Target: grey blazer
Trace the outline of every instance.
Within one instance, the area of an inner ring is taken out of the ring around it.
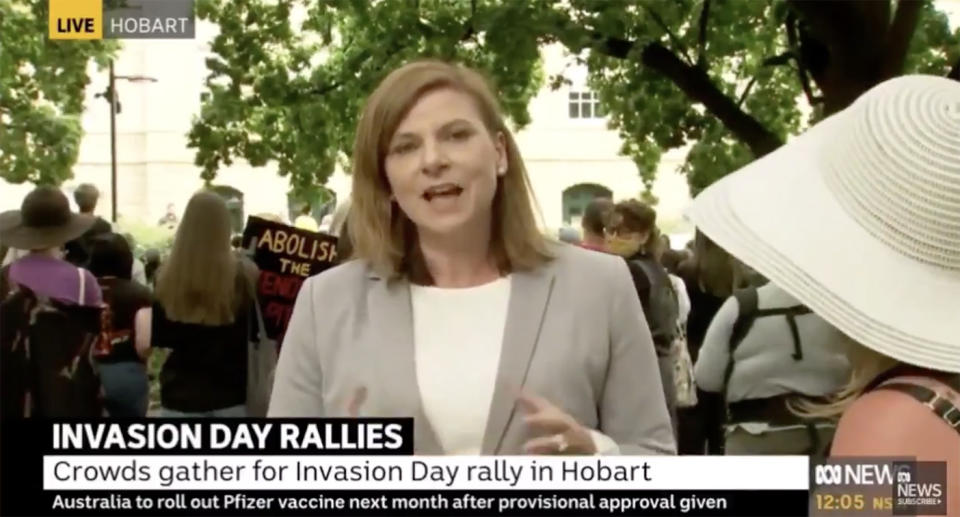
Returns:
[[[523,445],[531,436],[517,409],[516,396],[521,387],[547,399],[577,419],[582,425],[606,434],[618,444],[621,454],[675,454],[676,448],[652,342],[627,266],[621,258],[567,245],[558,245],[555,259],[535,271],[512,273],[510,299],[498,374],[482,447],[482,454],[523,455]],[[409,284],[402,280],[385,281],[362,261],[354,260],[312,277],[302,284],[282,346],[269,409],[270,417],[344,417],[359,387],[367,390],[358,415],[364,417],[414,417],[415,453],[431,455],[444,454],[422,408],[416,374]],[[477,314],[477,326],[485,324],[483,315]],[[457,386],[450,386],[450,397],[456,397]],[[457,336],[450,336],[450,346],[457,346]]]

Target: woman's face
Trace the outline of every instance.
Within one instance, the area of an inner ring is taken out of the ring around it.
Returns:
[[[507,167],[506,148],[502,133],[491,137],[472,98],[468,95],[453,89],[443,88],[426,93],[416,103],[398,126],[390,142],[384,163],[387,177],[393,195],[399,206],[418,228],[419,233],[439,236],[488,231],[491,220],[492,204],[499,176],[504,175]]]

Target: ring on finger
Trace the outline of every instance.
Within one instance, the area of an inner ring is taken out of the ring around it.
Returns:
[[[564,453],[569,447],[569,443],[565,435],[561,433],[554,436],[554,439],[557,445],[557,453]]]

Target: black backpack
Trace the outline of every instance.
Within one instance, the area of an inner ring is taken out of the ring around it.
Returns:
[[[794,344],[794,350],[792,357],[796,362],[803,359],[802,343],[796,321],[796,317],[813,313],[807,306],[800,305],[778,308],[758,309],[758,295],[756,286],[735,291],[734,296],[738,303],[738,316],[733,326],[729,344],[729,359],[725,370],[722,393],[726,396],[728,384],[734,368],[734,353],[750,330],[755,320],[759,318],[774,316],[783,316],[788,324]]]
[[[649,298],[645,309],[649,312],[645,315],[658,355],[662,357],[668,356],[674,340],[677,336],[677,321],[679,317],[679,307],[678,296],[666,271],[657,262],[650,260],[636,259],[629,262],[639,268],[646,278],[649,284]]]
[[[2,415],[3,419],[35,417],[48,418],[99,417],[104,415],[102,388],[93,355],[94,347],[100,332],[101,308],[68,304],[39,295],[24,287],[15,287],[0,304],[0,319],[3,323],[0,332],[0,394],[2,398]]]

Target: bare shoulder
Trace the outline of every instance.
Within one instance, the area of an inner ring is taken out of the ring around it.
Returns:
[[[907,394],[891,390],[875,390],[860,397],[845,411],[838,425],[831,452],[832,456],[864,456],[868,455],[889,456],[901,455],[932,459],[942,459],[947,450],[957,451],[960,446],[960,435],[946,424],[928,408]]]

